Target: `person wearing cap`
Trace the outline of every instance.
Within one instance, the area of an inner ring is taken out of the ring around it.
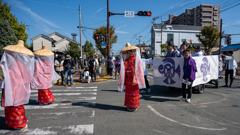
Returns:
[[[75,64],[73,60],[72,60],[70,55],[67,55],[65,60],[63,64],[63,65],[65,69],[65,87],[67,87],[68,85],[68,75],[70,78],[70,85],[69,86],[72,87],[73,83],[73,76],[71,72],[72,69],[74,68]]]
[[[202,51],[201,50],[200,46],[197,46],[195,49],[195,54],[194,52],[191,56],[193,57],[204,56]]]
[[[232,56],[233,52],[231,51],[229,51],[227,55],[220,54],[224,57],[225,67],[225,86],[222,87],[230,87],[232,86],[233,78],[234,63],[234,57]],[[230,75],[230,85],[228,85],[228,75]]]
[[[1,59],[0,64],[4,74],[4,80],[1,86],[2,90],[3,89],[1,102],[1,106],[4,107],[5,117],[5,124],[9,127],[7,128],[18,129],[24,129],[28,127],[27,122],[28,121],[25,114],[25,109],[23,105],[29,103],[29,100],[31,92],[31,86],[33,81],[34,67],[34,56],[33,52],[28,49],[24,47],[24,42],[20,39],[17,44],[18,45],[9,45],[3,48],[4,52]]]
[[[174,46],[174,51],[175,57],[179,57],[180,53],[178,50],[178,47],[176,46]]]
[[[139,48],[135,46],[131,46],[130,43],[126,43],[126,47],[121,51],[121,67],[118,89],[118,91],[123,92],[125,87],[125,100],[124,105],[127,106],[127,110],[132,112],[137,110],[137,109],[139,106],[139,89],[141,89],[145,88],[144,73],[142,66],[142,60],[141,62],[140,52]],[[123,65],[123,58],[127,58],[124,63]],[[135,53],[137,55],[134,55],[134,51]]]
[[[172,41],[168,42],[168,51],[166,55],[166,57],[175,57],[175,55],[173,47],[174,46]]]
[[[64,67],[63,66],[64,60],[62,60],[62,56],[60,55],[57,56],[59,57],[55,60],[54,64],[56,68],[56,72],[61,75],[61,81],[62,79],[61,84],[62,86],[64,82]],[[58,85],[59,83],[60,78],[57,82]]]
[[[96,72],[95,74],[96,66],[95,68],[96,64],[96,63],[94,59],[93,60],[93,56],[90,56],[90,58],[88,62],[88,63],[90,74],[92,81],[96,81]],[[93,75],[95,78],[95,80],[93,80]]]
[[[183,51],[187,49],[187,47],[188,43],[185,41],[183,41],[182,45],[180,47],[180,52],[179,57],[184,57],[184,55]]]
[[[121,66],[120,61],[120,57],[118,56],[114,63],[115,65],[115,81],[117,78],[117,74],[121,73],[120,72],[120,64]]]
[[[55,101],[55,99],[52,93],[49,89],[49,88],[53,86],[53,84],[61,77],[55,72],[54,67],[54,54],[52,51],[48,50],[47,50],[45,45],[43,45],[41,49],[34,52],[35,56],[34,62],[35,60],[35,62],[34,78],[33,78],[36,85],[32,85],[31,89],[38,89],[38,99],[39,105],[47,105]]]
[[[82,74],[84,69],[84,60],[83,62],[82,57],[79,57],[78,66],[79,66],[79,70],[80,74],[79,80],[80,82],[82,78]]]

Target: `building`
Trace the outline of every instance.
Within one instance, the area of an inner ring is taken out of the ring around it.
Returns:
[[[220,19],[221,15],[220,14],[221,12],[220,5],[210,5],[202,4],[192,9],[186,9],[184,13],[180,14],[179,16],[175,16],[172,14],[169,15],[169,20],[165,21],[163,21],[165,25],[166,24],[175,25],[175,24],[180,25],[189,25],[200,26],[204,26],[212,24],[216,26],[218,28],[220,28]]]
[[[80,47],[80,44],[73,40],[60,34],[56,32],[55,32],[51,34],[46,36],[47,35],[42,34],[35,37],[31,39],[33,43],[33,51],[34,51],[38,50],[42,48],[42,45],[46,45],[47,49],[52,51],[56,53],[56,52],[61,53],[62,53],[67,50],[68,46],[68,45],[70,42],[74,42],[78,44]]]
[[[172,25],[156,24],[152,24],[151,33],[151,46],[152,54],[162,55],[161,52],[161,37],[162,39],[162,44],[167,44],[168,39],[169,40],[172,40],[174,44],[175,45],[179,48],[183,41],[187,41],[189,44],[189,40],[191,39],[193,44],[196,45],[201,45],[201,44],[196,36],[196,33],[199,33],[202,27],[200,26],[179,25]],[[162,37],[161,34],[161,32],[162,33]],[[162,29],[162,32],[161,31]]]

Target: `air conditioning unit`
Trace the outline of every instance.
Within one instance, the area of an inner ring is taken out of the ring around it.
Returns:
[[[214,17],[214,21],[217,21],[218,19],[218,17]]]
[[[218,15],[218,12],[214,12],[214,15]]]
[[[214,10],[218,10],[218,7],[214,7]]]
[[[214,22],[214,25],[218,25],[218,22]]]

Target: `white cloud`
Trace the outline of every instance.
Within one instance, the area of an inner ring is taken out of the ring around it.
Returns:
[[[103,9],[107,7],[107,6],[104,7],[99,9],[93,14],[91,15],[94,15],[99,12]]]
[[[128,34],[128,32],[122,31],[115,31],[115,33],[124,34]]]
[[[26,7],[23,3],[18,1],[19,0],[11,0],[8,2],[12,3],[10,4],[20,9],[29,13],[33,18],[36,22],[39,22],[47,24],[51,26],[52,27],[56,28],[60,28],[59,26],[48,20],[40,16],[32,11],[31,10],[30,8]]]
[[[127,26],[126,24],[117,28],[115,29],[119,29]]]

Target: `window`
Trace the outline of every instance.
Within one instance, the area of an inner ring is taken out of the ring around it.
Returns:
[[[214,22],[214,25],[218,25],[218,22]]]
[[[218,15],[218,12],[214,12],[214,15]]]
[[[217,21],[218,19],[218,17],[214,17],[214,21]]]
[[[170,41],[174,42],[173,38],[174,40],[174,34],[167,34],[167,41],[172,40]]]
[[[218,10],[218,7],[214,7],[214,10]]]

